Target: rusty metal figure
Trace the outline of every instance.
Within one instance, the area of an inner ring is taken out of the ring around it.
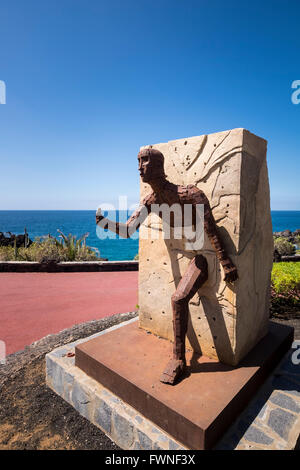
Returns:
[[[234,282],[238,277],[237,270],[228,255],[220,237],[208,200],[203,191],[193,185],[183,186],[173,184],[167,180],[164,171],[164,157],[161,152],[150,147],[142,150],[138,153],[139,170],[142,181],[147,183],[152,187],[152,192],[146,196],[138,208],[125,224],[110,221],[104,217],[98,208],[96,219],[96,223],[103,228],[109,228],[127,239],[133,231],[138,229],[142,222],[151,211],[151,204],[166,204],[170,206],[177,203],[182,207],[186,204],[191,204],[193,208],[193,222],[196,211],[196,205],[204,204],[204,228],[220,262],[224,270],[225,282]],[[188,322],[188,304],[191,299],[206,281],[208,277],[208,266],[206,258],[202,255],[196,255],[191,261],[187,269],[179,283],[176,290],[171,299],[173,315],[173,326],[174,336],[173,357],[165,369],[160,379],[163,383],[174,384],[182,375],[186,369],[185,344]]]

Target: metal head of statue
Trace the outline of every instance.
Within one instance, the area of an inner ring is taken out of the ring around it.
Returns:
[[[159,151],[153,148],[145,148],[138,153],[139,169],[140,175],[143,181],[147,183],[160,179],[165,179],[164,166],[164,158],[163,154]]]

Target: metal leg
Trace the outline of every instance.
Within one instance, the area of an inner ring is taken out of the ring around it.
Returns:
[[[185,344],[188,322],[188,304],[191,299],[208,278],[208,267],[206,258],[202,255],[197,255],[190,263],[176,290],[171,299],[173,314],[173,327],[174,335],[173,358],[169,363],[160,380],[165,383],[174,384],[174,383],[184,371],[186,365],[185,352]]]

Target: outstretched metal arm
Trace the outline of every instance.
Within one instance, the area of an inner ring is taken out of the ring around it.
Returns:
[[[96,216],[96,224],[102,228],[110,230],[119,235],[123,238],[129,238],[140,226],[143,223],[147,216],[151,211],[151,205],[153,202],[153,195],[151,194],[145,198],[142,203],[139,207],[129,218],[126,223],[121,223],[109,220],[102,215],[100,207],[97,211]]]

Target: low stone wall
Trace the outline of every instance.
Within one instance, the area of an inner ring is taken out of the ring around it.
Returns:
[[[20,272],[18,273],[27,272],[101,272],[124,271],[139,271],[139,261],[127,260],[125,261],[97,261],[69,262],[64,262],[49,264],[25,261],[5,261],[0,262],[0,272]],[[283,256],[281,261],[289,261],[293,262],[300,261],[300,255],[294,256]]]
[[[3,262],[0,262],[0,272],[17,272],[21,273],[28,272],[94,272],[129,271],[138,271],[138,261],[96,261],[70,262],[50,263],[48,264],[35,262],[11,261],[7,261]]]
[[[293,255],[289,256],[285,255],[287,256],[282,256],[281,259],[282,262],[300,262],[300,255]]]

